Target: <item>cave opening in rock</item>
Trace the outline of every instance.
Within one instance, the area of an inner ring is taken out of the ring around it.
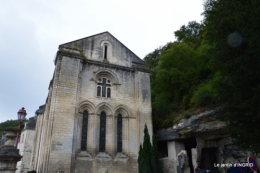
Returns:
[[[189,138],[184,140],[185,149],[187,153],[189,165],[190,171],[190,173],[194,173],[194,166],[192,162],[192,153],[191,149],[194,148],[196,148],[197,144],[196,139],[194,136],[193,138]]]

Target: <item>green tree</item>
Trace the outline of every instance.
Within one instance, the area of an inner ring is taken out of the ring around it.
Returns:
[[[3,131],[4,133],[4,128],[10,127],[14,127],[17,128],[18,126],[18,120],[7,120],[7,121],[0,123],[0,130],[1,134],[0,134],[2,138]]]
[[[159,155],[157,145],[157,143],[154,135],[153,134],[153,139],[152,152],[152,156],[151,154],[152,158],[152,166],[154,173],[163,173],[163,170],[161,162],[159,160]]]
[[[1,138],[4,131],[4,128],[11,127],[18,128],[18,120],[8,120],[4,122],[1,122],[0,125],[0,136]],[[24,122],[28,122],[28,119],[25,119]]]
[[[157,94],[155,100],[158,104],[159,111],[167,114],[167,111],[172,110],[173,107],[179,109],[180,104],[182,100],[182,96],[185,95],[188,89],[192,84],[193,82],[197,81],[196,66],[195,58],[196,54],[195,51],[185,44],[176,42],[170,44],[166,50],[162,52],[158,66],[157,70],[156,81],[156,88]],[[165,109],[162,105],[168,105]],[[162,108],[166,110],[159,110]]]
[[[137,172],[141,173],[142,172],[142,168],[141,170],[143,164],[142,153],[142,145],[140,144],[138,158],[138,166],[139,164],[138,169],[139,171]]]
[[[154,51],[146,56],[145,60],[152,70],[151,80],[152,106],[154,129],[170,127],[173,123],[173,121],[179,113],[195,105],[202,106],[206,105],[197,103],[213,103],[216,96],[216,94],[212,92],[214,90],[206,90],[207,93],[200,91],[196,91],[203,86],[202,83],[206,83],[209,80],[213,73],[211,68],[209,52],[210,46],[205,43],[195,50],[188,44],[181,42],[172,42],[174,43],[169,43],[163,47]],[[208,97],[213,101],[207,102]]]
[[[245,149],[248,149],[256,153],[260,153],[260,135],[259,131],[260,115],[260,56],[260,21],[260,1],[256,0],[207,0],[204,5],[205,27],[205,42],[212,46],[210,52],[213,57],[215,69],[219,74],[219,82],[216,88],[221,95],[219,95],[220,100],[219,104],[222,106],[223,110],[219,117],[227,122],[232,136],[235,140],[235,144]]]
[[[191,47],[195,49],[196,49],[200,46],[202,39],[203,31],[203,24],[201,24],[195,21],[190,21],[187,26],[183,25],[180,29],[174,32],[175,36],[178,39],[176,40],[187,44]]]
[[[144,134],[144,138],[143,145],[140,145],[138,160],[138,165],[139,173],[163,173],[161,163],[160,165],[157,146],[154,138],[153,141],[153,146],[151,145],[150,136],[146,125],[145,123]]]
[[[152,71],[150,76],[151,88],[151,97],[154,102],[155,99],[156,94],[157,96],[157,91],[155,90],[156,80],[157,68],[160,56],[161,56],[161,52],[167,48],[169,43],[164,46],[156,49],[152,52],[145,56],[144,61],[146,65],[147,66],[148,66],[151,71]],[[155,110],[154,108],[157,106],[152,106],[153,112],[152,110],[153,116],[153,124],[158,124],[154,126],[152,126],[156,128],[160,124],[162,124],[161,119],[158,118],[159,116]],[[153,104],[156,105],[153,101],[152,105]]]

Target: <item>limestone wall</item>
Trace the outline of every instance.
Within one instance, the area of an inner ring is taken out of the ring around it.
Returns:
[[[45,112],[39,116],[39,122],[37,122],[35,144],[34,150],[30,167],[40,173],[62,172],[66,173],[73,172],[86,172],[86,170],[93,172],[137,172],[137,161],[139,146],[143,139],[143,133],[144,125],[147,124],[149,133],[152,134],[150,83],[149,71],[143,67],[144,62],[131,51],[108,32],[99,34],[74,41],[60,45],[55,61],[55,69],[53,78],[50,83],[48,97],[46,101],[46,105]],[[105,152],[99,152],[100,120],[100,116],[101,112],[105,112],[106,116],[105,147]],[[86,151],[82,151],[81,145],[83,113],[84,111],[88,112]],[[122,152],[118,152],[117,147],[117,123],[119,114],[122,114]],[[98,84],[100,87],[102,79],[106,79],[110,88],[111,96],[98,96]]]
[[[134,69],[125,69],[118,66],[111,68],[111,66],[102,66],[94,63],[84,62],[80,59],[64,56],[60,56],[56,62],[56,66],[53,80],[52,80],[44,114],[40,116],[37,125],[37,136],[35,140],[35,151],[32,158],[31,169],[35,169],[38,172],[55,172],[62,170],[65,172],[81,172],[85,170],[116,172],[137,172],[137,159],[139,146],[143,139],[143,130],[145,122],[151,135],[152,134],[151,111],[150,84],[149,73],[138,71]],[[88,110],[89,114],[87,149],[88,160],[90,158],[89,164],[80,164],[82,159],[81,143],[82,117],[83,110]],[[102,160],[99,151],[99,133],[100,115],[101,111],[105,111],[107,115],[106,126],[106,150],[104,154],[111,158],[108,160]],[[111,77],[111,98],[101,97],[97,97],[97,81],[99,76]],[[117,134],[117,117],[118,113],[123,114],[123,141],[123,149],[122,153],[117,153]],[[120,158],[117,154],[121,154]]]
[[[104,32],[99,34],[84,38],[74,41],[60,45],[60,50],[67,51],[76,54],[80,54],[85,55],[86,59],[103,62],[104,56],[104,45],[108,45],[107,54],[107,58],[110,64],[120,65],[121,66],[132,67],[133,63],[134,62],[143,64],[143,61],[139,58],[130,50],[108,32]]]
[[[29,170],[30,166],[31,156],[33,148],[33,143],[35,135],[35,130],[30,129],[27,129],[23,130],[20,137],[20,141],[18,145],[19,153],[19,154],[23,156],[23,158],[17,164],[17,168],[16,173],[25,172],[27,172]]]

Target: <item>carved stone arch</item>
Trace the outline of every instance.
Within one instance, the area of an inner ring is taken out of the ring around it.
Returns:
[[[113,48],[112,44],[108,41],[107,40],[103,40],[102,42],[101,40],[101,46],[103,50],[103,62],[109,62],[109,61],[112,57],[112,52]]]
[[[114,114],[112,115],[117,116],[119,114],[121,114],[123,118],[124,117],[131,117],[131,113],[129,109],[125,106],[124,105],[121,105],[117,106],[114,110]]]
[[[127,142],[129,139],[128,135],[129,133],[129,117],[131,117],[131,113],[127,106],[123,105],[118,105],[114,110],[114,119],[115,123],[114,130],[116,135],[115,136],[115,150],[119,153],[127,153],[128,151]]]
[[[79,113],[83,113],[85,109],[86,110],[87,110],[89,114],[94,114],[95,112],[95,107],[93,103],[89,101],[86,100],[86,101],[81,102],[78,107],[78,111]]]
[[[113,110],[112,106],[107,103],[103,102],[99,104],[96,106],[96,114],[100,115],[103,110],[105,112],[107,116],[112,116],[113,114]]]
[[[113,45],[108,41],[106,40],[102,40],[100,44],[102,46],[107,45],[111,47],[111,49]]]
[[[104,79],[104,77],[112,81],[110,82],[113,84],[119,84],[119,82],[118,78],[116,74],[110,70],[106,69],[101,69],[97,71],[96,71],[93,79],[96,81],[97,84],[100,77],[101,78],[103,77]]]
[[[78,107],[78,113],[79,113],[83,116],[79,120],[81,123],[81,125],[79,126],[81,130],[81,133],[79,133],[81,137],[81,151],[87,151],[88,146],[87,145],[89,129],[89,121],[91,122],[89,115],[95,113],[95,108],[94,104],[89,101],[85,100],[80,103]]]

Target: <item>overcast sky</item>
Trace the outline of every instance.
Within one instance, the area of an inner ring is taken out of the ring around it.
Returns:
[[[54,69],[54,65],[53,61],[59,45],[71,41],[106,31],[108,31],[141,58],[151,52],[158,47],[175,40],[173,32],[179,29],[182,25],[186,24],[190,21],[195,21],[199,22],[204,18],[200,15],[203,11],[202,0],[96,0],[21,0],[6,0],[1,2],[0,9],[0,122],[12,119],[17,119],[17,111],[24,106],[27,111],[28,118],[33,116],[40,105],[44,104],[47,96],[49,83],[52,77]]]

